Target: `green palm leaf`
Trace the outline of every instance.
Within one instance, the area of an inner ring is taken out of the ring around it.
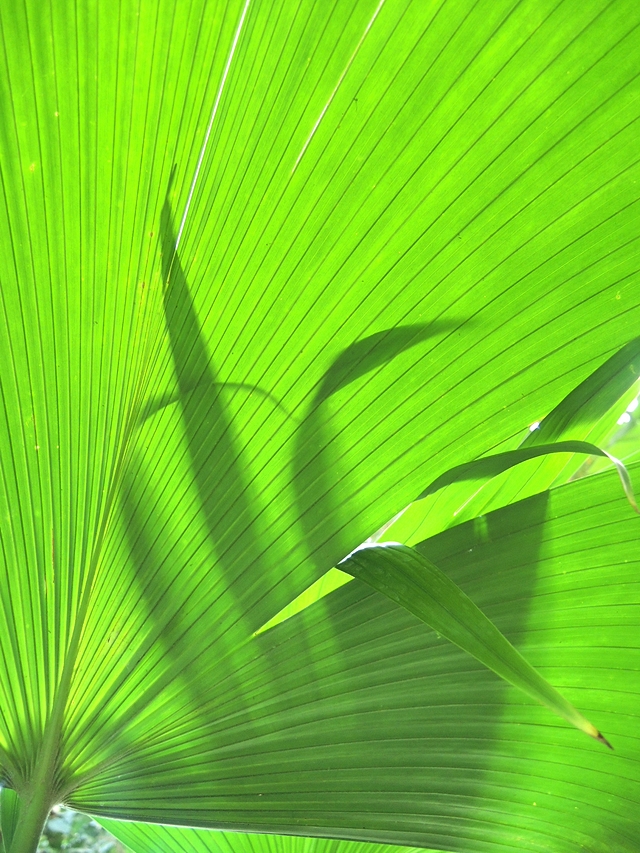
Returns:
[[[633,817],[617,792],[619,821],[600,804],[603,774],[635,780],[635,754],[618,776],[527,705],[503,705],[506,694],[453,648],[430,662],[433,638],[415,618],[354,582],[271,631],[254,633],[446,471],[504,448],[637,334],[637,10],[632,2],[348,3],[138,1],[79,6],[25,1],[0,7],[0,636],[0,771],[21,798],[11,853],[33,850],[47,810],[57,799],[108,816],[468,849],[523,837],[533,850],[562,825],[576,850],[587,832],[575,822],[576,784],[594,808],[590,826],[628,845]],[[507,755],[517,780],[557,743],[569,792],[534,819],[501,777],[490,795],[482,786]],[[618,500],[609,526],[584,506],[576,554],[591,528],[602,552],[596,569],[624,566],[633,523]],[[445,660],[473,675],[451,686],[447,704],[464,710],[408,770],[409,745],[439,718],[428,685],[446,676]],[[603,729],[625,742],[633,678],[605,708]],[[561,663],[551,682],[572,692],[577,664]],[[487,598],[471,595],[481,608],[512,599],[487,583]],[[409,718],[402,749],[389,736],[401,710]],[[508,752],[523,718],[537,735]],[[598,711],[598,695],[587,683],[581,709]],[[506,632],[524,631],[522,609],[514,625],[488,614]]]
[[[298,837],[216,832],[127,822],[104,820],[100,822],[131,850],[135,853],[198,853],[408,853],[416,848],[397,848],[379,844]]]
[[[637,520],[622,498],[615,473],[574,483],[489,514],[481,525],[468,521],[418,546],[425,557],[440,566],[491,618],[533,664],[606,731],[616,749],[613,753],[578,735],[569,726],[495,676],[409,614],[355,580],[258,638],[273,667],[267,688],[259,661],[243,669],[246,696],[254,689],[263,701],[260,720],[251,719],[251,707],[226,723],[235,731],[223,752],[201,740],[191,766],[185,761],[158,807],[157,819],[173,822],[186,812],[195,824],[211,803],[220,827],[240,824],[242,800],[256,830],[277,830],[285,803],[289,820],[301,833],[323,831],[311,822],[331,807],[334,834],[347,836],[357,824],[359,836],[380,842],[393,840],[447,851],[534,850],[546,847],[566,853],[588,845],[597,852],[635,849],[637,818],[630,806],[640,794],[637,685],[634,662],[638,647]],[[117,781],[105,774],[105,785],[71,800],[76,808],[106,814],[98,800],[109,790],[119,789],[123,801],[136,802],[136,781],[125,774]],[[201,770],[207,747],[219,785],[203,786],[197,799],[187,794],[187,782]],[[149,760],[149,774],[142,788],[159,793],[163,770]],[[315,777],[300,771],[315,760]],[[259,752],[269,746],[267,761]]]

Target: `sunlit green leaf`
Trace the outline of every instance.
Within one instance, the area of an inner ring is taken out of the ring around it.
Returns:
[[[537,602],[553,600],[530,580],[545,565],[529,554],[527,586],[512,575],[509,589],[486,584],[487,599],[467,588],[446,561],[428,554],[499,627],[572,702],[578,671],[587,701],[574,702],[616,739],[616,755],[593,757],[574,732],[548,724],[548,712],[517,705],[452,647],[444,652],[419,620],[354,581],[258,637],[254,634],[446,471],[509,448],[638,333],[638,5],[630,0],[464,2],[120,0],[112,4],[19,0],[0,5],[0,772],[22,805],[11,853],[32,853],[48,808],[60,800],[113,817],[286,833],[307,833],[462,850],[604,847],[634,850],[637,755],[632,751],[636,678],[632,614],[617,637],[610,691],[593,687],[595,650],[607,647],[610,598],[635,542],[635,522],[617,491],[609,519],[575,503],[564,541],[585,558],[600,549],[594,576],[602,595],[587,636],[571,625],[591,657],[541,663],[525,646]],[[511,558],[521,557],[528,534],[518,507]],[[510,627],[490,610],[514,607]],[[567,556],[552,569],[559,584],[567,570]],[[554,520],[539,510],[554,544]]]
[[[634,505],[631,485],[618,461],[603,449],[614,430],[622,399],[633,389],[631,399],[637,395],[637,379],[640,368],[640,342],[636,338],[612,356],[574,389],[540,422],[532,425],[528,434],[516,449],[482,458],[458,467],[442,475],[421,494],[420,499],[435,494],[438,489],[451,485],[443,495],[430,498],[426,504],[415,503],[389,527],[389,535],[404,542],[415,542],[443,528],[536,493],[569,480],[584,462],[579,457],[555,456],[555,452],[590,453],[595,457],[608,458],[616,464],[628,499]],[[484,477],[495,477],[491,483],[472,486],[454,484]],[[538,448],[542,458],[537,463],[532,461],[538,454],[534,451],[529,458],[527,452]],[[573,449],[568,445],[576,441]]]
[[[480,525],[470,521],[418,546],[424,555],[449,575],[546,678],[608,735],[616,752],[603,749],[512,688],[406,612],[356,579],[256,639],[257,653],[240,669],[246,710],[227,715],[191,746],[193,722],[186,718],[180,746],[184,761],[172,756],[178,740],[166,743],[159,724],[157,741],[119,763],[119,776],[107,769],[71,797],[74,807],[105,814],[105,799],[123,803],[143,817],[173,822],[187,812],[191,823],[205,822],[208,811],[215,810],[218,825],[277,831],[285,819],[300,832],[322,831],[315,821],[330,811],[334,833],[348,835],[357,824],[359,837],[452,850],[489,851],[497,845],[512,853],[551,844],[558,853],[572,853],[588,843],[599,853],[612,848],[634,852],[636,817],[624,805],[640,795],[640,746],[637,736],[639,703],[634,661],[640,637],[638,519],[624,500],[615,473],[572,484],[488,515]],[[141,792],[153,790],[153,802]]]
[[[20,801],[15,791],[7,787],[0,789],[0,812],[1,846],[4,853],[9,853],[18,820],[20,807]]]
[[[134,853],[410,853],[418,853],[414,848],[389,847],[379,844],[296,837],[234,833],[227,833],[125,822],[118,822],[103,819],[101,823]]]

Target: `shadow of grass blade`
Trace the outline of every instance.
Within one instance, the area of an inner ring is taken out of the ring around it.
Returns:
[[[326,528],[329,520],[335,520],[340,525],[341,508],[332,493],[331,482],[343,466],[341,456],[342,444],[336,430],[331,408],[327,404],[329,399],[357,381],[392,364],[402,354],[454,327],[453,321],[435,321],[386,329],[361,338],[341,350],[318,381],[298,433],[294,452],[293,477],[299,516],[302,522],[311,553],[322,553],[326,540]],[[340,408],[352,411],[355,420],[364,423],[365,419],[354,403],[357,387],[356,392],[340,401]],[[346,532],[341,535],[341,558],[354,546],[348,541]]]

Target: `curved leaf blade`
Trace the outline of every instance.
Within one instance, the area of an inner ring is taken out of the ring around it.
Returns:
[[[436,479],[418,496],[417,500],[422,500],[440,489],[452,484],[464,481],[493,477],[531,459],[557,453],[578,453],[608,458],[615,466],[628,501],[632,508],[639,514],[628,472],[622,462],[600,448],[588,442],[580,441],[561,441],[553,444],[536,444],[482,458],[457,466]]]
[[[522,443],[521,447],[531,447],[554,442],[560,439],[582,439],[580,433],[591,429],[618,401],[640,377],[640,338],[635,338],[615,353],[572,391],[542,420],[536,429],[532,430]]]
[[[602,440],[611,434],[612,426],[619,415],[618,402],[636,383],[640,369],[640,341],[636,338],[620,349],[569,393],[550,414],[532,428],[518,448],[494,456],[497,465],[479,460],[478,477],[482,477],[482,466],[487,465],[485,476],[497,477],[509,470],[507,454],[546,444],[573,441],[585,442],[585,449],[568,452],[584,452],[602,457]],[[507,476],[481,487],[470,494],[467,488],[449,488],[447,492],[423,506],[413,503],[398,520],[390,525],[392,538],[411,544],[446,527],[535,494],[567,481],[571,472],[575,472],[577,466],[554,460],[550,454],[536,466],[527,465],[524,471],[514,470]],[[630,503],[634,506],[633,492],[623,467],[611,454],[604,453],[616,466]],[[456,478],[449,480],[446,474],[439,480],[443,487],[454,485]],[[437,490],[433,484],[419,499],[423,499]],[[464,482],[464,465],[458,468]],[[505,459],[505,468],[501,471],[500,458]],[[521,462],[529,461],[523,454]]]
[[[606,738],[529,664],[498,629],[458,586],[432,563],[416,551],[398,544],[385,544],[360,549],[340,564],[343,569],[371,586],[416,616],[436,631],[481,662],[499,676],[520,689],[586,734],[612,748]]]

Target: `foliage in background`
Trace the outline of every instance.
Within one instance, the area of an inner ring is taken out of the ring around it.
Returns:
[[[38,849],[38,853],[125,853],[125,847],[115,839],[94,820],[86,815],[58,806],[53,809],[45,825]]]

